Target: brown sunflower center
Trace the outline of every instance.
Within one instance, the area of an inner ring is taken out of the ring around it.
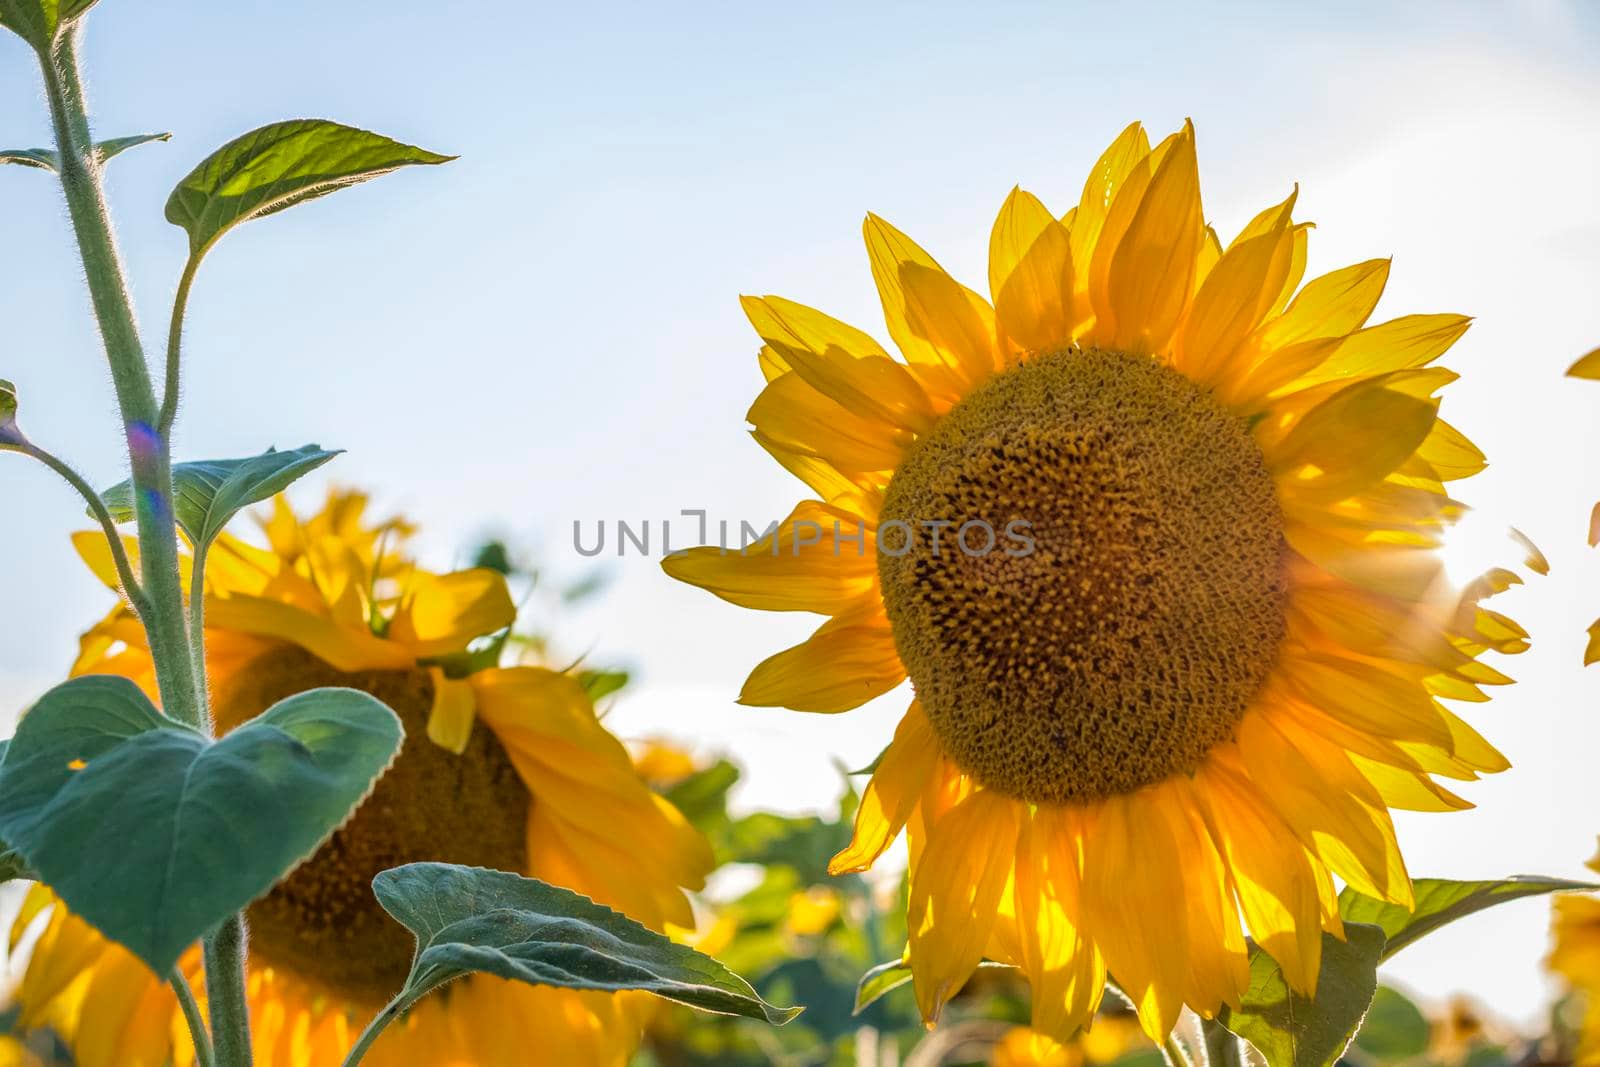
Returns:
[[[286,647],[270,652],[215,686],[214,703],[219,729],[226,730],[262,712],[278,700],[314,687],[341,686],[367,691],[396,711],[407,734],[401,753],[356,813],[315,855],[248,910],[253,950],[264,963],[284,969],[330,993],[363,1002],[382,1003],[400,989],[408,970],[413,946],[410,934],[383,911],[372,894],[371,881],[379,871],[412,861],[433,860],[515,871],[525,869],[528,792],[493,732],[476,724],[464,753],[457,756],[427,739],[426,726],[433,695],[432,681],[424,670],[341,673],[300,648]]]
[[[1244,421],[1183,375],[1143,357],[1078,348],[1033,357],[993,378],[959,403],[906,457],[888,488],[880,520],[879,576],[896,643],[920,700],[950,757],[987,787],[1033,802],[1085,800],[1123,793],[1194,768],[1210,748],[1228,738],[1271,670],[1284,632],[1283,526],[1273,481]]]

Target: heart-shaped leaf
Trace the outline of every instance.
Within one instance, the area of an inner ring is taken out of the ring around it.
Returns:
[[[225,233],[238,224],[385,174],[407,165],[444,163],[455,157],[437,154],[366,131],[325,120],[296,120],[266,125],[231,141],[211,155],[177,185],[166,204],[165,218],[189,234],[191,259],[198,259]]]
[[[1217,1020],[1232,1033],[1250,1042],[1271,1067],[1327,1067],[1343,1056],[1377,989],[1376,970],[1384,945],[1384,931],[1372,925],[1346,922],[1346,941],[1324,933],[1322,940],[1322,961],[1314,1000],[1291,990],[1276,962],[1253,942],[1249,943],[1250,983],[1238,1012],[1224,1006]]]
[[[55,150],[45,148],[0,150],[0,164],[6,163],[33,167],[54,172],[60,170],[60,155]],[[153,142],[169,141],[171,133],[158,133],[115,138],[95,143],[94,148],[99,161],[103,162],[131,148]]]
[[[116,676],[84,676],[52,689],[23,717],[0,767],[0,834],[76,913],[164,975],[190,944],[263,893],[318,848],[363,800],[398,751],[403,734],[395,714],[369,695],[349,689],[321,689],[289,697],[215,742],[160,713],[132,681]]]
[[[1348,921],[1370,923],[1384,930],[1388,941],[1381,958],[1385,961],[1401,949],[1446,924],[1494,905],[1526,897],[1564,891],[1600,889],[1595,884],[1534,876],[1513,876],[1503,880],[1458,881],[1442,879],[1414,879],[1415,910],[1409,911],[1401,906],[1370,898],[1347,887],[1339,896],[1340,913]]]
[[[0,24],[18,34],[42,55],[46,55],[61,29],[85,13],[98,0],[0,0]]]
[[[531,984],[604,991],[641,990],[709,1012],[744,1016],[782,1025],[800,1013],[800,1008],[782,1009],[768,1004],[742,979],[717,962],[575,892],[511,873],[439,863],[414,863],[379,873],[372,886],[383,908],[416,935],[417,947],[410,975],[397,1002],[401,1010],[446,982],[476,972]]]
[[[327,462],[342,451],[310,445],[282,452],[272,450],[251,458],[185,462],[173,466],[175,519],[197,549],[207,547],[241,509],[274,496],[304,475]],[[102,499],[116,522],[125,522],[134,519],[134,491],[130,481],[124,481],[102,493]]]

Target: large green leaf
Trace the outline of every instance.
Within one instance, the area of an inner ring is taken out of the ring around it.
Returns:
[[[10,381],[0,380],[0,450],[16,451],[26,445],[27,440],[17,423],[18,400],[15,387]]]
[[[235,225],[388,173],[406,165],[443,163],[453,159],[370,132],[324,120],[295,120],[264,126],[231,141],[211,155],[177,185],[166,204],[165,217],[188,232],[192,259],[199,259],[212,244]]]
[[[85,13],[98,0],[0,0],[0,24],[16,33],[42,55],[47,53],[63,27],[69,24]]]
[[[339,454],[341,450],[325,450],[313,444],[282,452],[272,450],[251,458],[186,462],[173,466],[175,519],[197,548],[208,546],[241,509],[269,498]],[[124,481],[102,493],[102,497],[115,522],[131,521],[134,517],[134,492],[131,482]]]
[[[45,148],[0,150],[0,164],[13,164],[27,166],[54,172],[60,170],[60,156],[56,150]],[[127,136],[96,142],[94,148],[99,161],[103,162],[131,148],[154,142],[170,141],[171,133],[162,133]]]
[[[1225,1007],[1217,1019],[1226,1029],[1250,1042],[1272,1067],[1328,1067],[1344,1054],[1376,991],[1376,968],[1385,944],[1383,930],[1371,925],[1347,922],[1343,941],[1324,933],[1322,940],[1322,963],[1314,1000],[1291,990],[1276,962],[1253,942],[1249,945],[1250,983],[1238,1012]]]
[[[1494,905],[1526,897],[1563,891],[1600,889],[1595,884],[1534,876],[1514,876],[1503,880],[1458,881],[1439,879],[1414,879],[1415,909],[1410,911],[1401,906],[1370,898],[1347,887],[1339,896],[1340,913],[1348,921],[1367,923],[1380,927],[1386,933],[1387,943],[1381,958],[1386,960],[1401,949],[1446,924]]]
[[[357,807],[398,751],[403,732],[393,712],[365,693],[344,689],[314,690],[285,699],[217,741],[162,715],[132,681],[116,676],[84,676],[52,689],[23,717],[0,767],[0,837],[12,845],[75,913],[133,951],[158,974],[166,973],[190,944],[263,893],[313,852]]]
[[[641,990],[706,1011],[757,1018],[781,1026],[802,1010],[777,1008],[763,1001],[746,982],[715,961],[577,893],[511,873],[439,863],[414,863],[379,873],[372,886],[383,908],[415,934],[417,946],[410,975],[398,1000],[402,1010],[439,986],[470,973],[484,973],[531,984],[604,991]]]

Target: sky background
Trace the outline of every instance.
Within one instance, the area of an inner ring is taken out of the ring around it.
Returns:
[[[1207,214],[1224,238],[1300,182],[1298,217],[1314,220],[1308,277],[1367,257],[1394,255],[1393,276],[1377,317],[1454,310],[1478,317],[1446,362],[1464,376],[1446,395],[1444,414],[1486,450],[1492,467],[1457,490],[1491,530],[1514,521],[1548,552],[1553,575],[1496,602],[1533,631],[1534,651],[1501,665],[1522,681],[1469,716],[1516,766],[1463,792],[1479,808],[1455,815],[1399,816],[1402,842],[1416,876],[1578,875],[1600,829],[1600,668],[1580,669],[1584,628],[1600,611],[1600,561],[1583,546],[1589,502],[1600,495],[1600,385],[1563,380],[1565,366],[1600,341],[1600,9],[1589,3],[1261,5],[891,4],[546,4],[274,0],[273,5],[104,0],[93,14],[85,55],[93,122],[100,137],[171,130],[173,141],[132,151],[110,166],[109,192],[148,337],[160,339],[186,244],[160,214],[169,189],[229,137],[276,119],[325,116],[461,157],[447,167],[410,170],[240,229],[210,253],[190,303],[179,458],[241,455],[313,441],[350,450],[326,470],[423,523],[426,556],[443,567],[487,532],[513,537],[559,576],[589,571],[572,547],[572,522],[668,520],[687,507],[764,527],[803,492],[746,437],[743,415],[761,383],[737,294],[778,292],[885,335],[858,231],[866,210],[885,215],[981,291],[990,222],[1014,183],[1064,211],[1102,147],[1132,119],[1158,137],[1194,118]],[[908,698],[901,690],[848,715],[825,717],[733,705],[747,669],[814,628],[811,617],[751,614],[665,578],[652,558],[609,560],[610,592],[558,635],[563,648],[633,665],[637,679],[610,719],[625,737],[666,734],[745,764],[740,804],[798,812],[826,807],[838,792],[833,760],[860,767],[882,748]],[[0,375],[18,384],[27,430],[104,486],[123,477],[115,409],[56,185],[41,171],[0,167],[0,286],[5,310]],[[42,469],[13,459],[0,468],[0,707],[12,714],[62,677],[81,631],[110,603],[67,544],[82,505]],[[1545,1002],[1546,904],[1530,900],[1478,916],[1407,950],[1386,973],[1426,997],[1465,990],[1514,1020],[1533,1020]],[[23,148],[49,143],[37,72],[20,41],[0,42],[0,141]],[[1484,558],[1468,538],[1459,565]]]

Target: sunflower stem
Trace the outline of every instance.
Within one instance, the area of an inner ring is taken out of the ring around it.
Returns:
[[[141,618],[148,634],[163,710],[177,720],[198,726],[200,718],[185,624],[174,515],[169,440],[155,429],[159,414],[101,183],[101,162],[92,145],[77,57],[79,24],[74,23],[40,59],[59,156],[59,176],[110,368],[128,445],[141,559],[141,579],[150,610]]]
[[[234,914],[203,941],[206,984],[215,1052],[215,1067],[250,1067],[252,1060],[249,1013],[245,989],[246,932],[242,915]]]
[[[198,1067],[214,1067],[214,1054],[205,1022],[188,981],[180,970],[174,968],[169,977],[169,983],[175,992],[188,1026],[195,1050]]]
[[[403,992],[389,1002],[382,1011],[369,1022],[342,1063],[342,1067],[356,1067],[388,1025],[400,1016],[404,1012]]]
[[[123,591],[141,621],[150,613],[149,601],[134,574],[120,534],[102,498],[74,468],[48,451],[29,442],[21,448],[23,453],[37,460],[59,475],[85,500],[104,533]]]

